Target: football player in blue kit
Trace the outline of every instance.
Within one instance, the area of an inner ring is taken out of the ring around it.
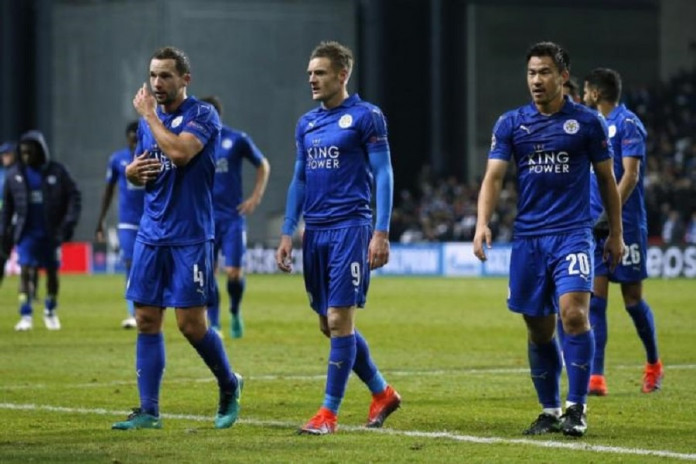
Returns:
[[[118,185],[118,236],[120,257],[125,267],[127,280],[130,270],[135,240],[143,210],[144,196],[144,187],[135,185],[127,180],[125,172],[126,166],[133,160],[137,139],[138,121],[127,124],[126,131],[127,146],[113,153],[109,158],[106,176],[106,184],[102,198],[102,202],[95,232],[97,242],[105,242],[105,219],[113,197],[114,188]],[[122,321],[121,326],[126,329],[136,328],[135,312],[133,302],[127,299],[128,317]]]
[[[231,128],[223,124],[221,132],[221,141],[216,153],[216,164],[213,201],[215,212],[215,258],[221,249],[225,260],[224,266],[227,279],[227,292],[229,296],[229,307],[231,316],[229,330],[231,338],[242,338],[244,331],[244,327],[240,305],[246,285],[246,280],[243,273],[244,258],[246,251],[246,215],[253,213],[262,200],[270,173],[270,164],[249,136],[245,133]],[[254,187],[249,197],[244,200],[242,182],[242,162],[246,159],[256,170]],[[207,311],[209,324],[220,334],[219,307],[220,303],[219,292],[216,281],[216,289]],[[208,96],[200,99],[212,105],[222,118],[222,104],[217,96]]]
[[[133,105],[141,116],[135,158],[126,168],[126,175],[133,184],[145,186],[145,205],[133,253],[133,262],[125,296],[134,302],[138,332],[136,343],[136,370],[140,404],[126,420],[112,424],[112,428],[122,430],[149,428],[161,428],[159,409],[160,386],[165,366],[165,350],[162,329],[165,309],[173,306],[178,327],[216,377],[219,390],[219,406],[214,422],[215,428],[229,428],[238,418],[242,379],[232,371],[220,337],[206,325],[206,305],[214,286],[213,251],[214,227],[212,198],[215,167],[215,151],[220,141],[220,120],[213,107],[187,95],[187,87],[191,79],[189,59],[182,51],[172,47],[164,47],[154,52],[149,65],[149,89],[145,83],[134,97]]]
[[[591,71],[585,79],[584,88],[584,101],[586,105],[597,110],[606,118],[609,138],[614,152],[614,170],[622,203],[623,238],[627,248],[620,263],[613,271],[595,255],[595,274],[593,292],[590,304],[590,319],[595,335],[595,353],[590,384],[590,393],[601,397],[608,393],[604,372],[604,361],[608,329],[606,316],[609,281],[620,283],[625,308],[632,320],[646,353],[646,360],[641,391],[646,394],[658,390],[661,386],[663,367],[659,357],[653,311],[643,298],[642,282],[647,276],[646,258],[647,242],[647,216],[645,207],[644,184],[646,158],[646,130],[640,119],[620,102],[622,84],[620,74],[612,69],[598,68]],[[592,174],[591,205],[593,218],[597,220],[595,230],[600,247],[607,232],[606,216],[603,212],[596,176]]]
[[[401,397],[386,381],[372,360],[367,342],[355,327],[356,309],[364,307],[370,280],[370,270],[382,267],[388,262],[390,249],[388,235],[393,193],[393,177],[385,118],[379,108],[360,99],[357,94],[349,95],[347,85],[353,65],[352,51],[338,42],[322,42],[312,51],[307,70],[313,100],[322,104],[301,117],[295,127],[296,157],[293,176],[288,192],[285,220],[276,257],[278,268],[285,272],[291,272],[292,238],[301,214],[304,218],[303,255],[304,281],[312,309],[318,314],[320,329],[330,340],[324,401],[317,414],[299,429],[299,433],[322,435],[336,432],[337,416],[352,369],[371,391],[373,398],[368,414],[367,427],[381,427],[387,417],[400,406]],[[373,187],[376,195],[376,222],[373,232],[371,202]]]
[[[503,114],[495,123],[488,162],[478,201],[478,216],[473,246],[475,255],[483,261],[492,240],[489,222],[500,194],[508,165],[512,160],[516,165],[519,194],[513,239],[507,304],[510,310],[523,316],[528,332],[528,354],[532,381],[543,409],[541,414],[523,433],[530,435],[557,432],[579,437],[587,433],[586,401],[594,349],[594,338],[589,321],[589,307],[593,276],[594,243],[590,210],[590,166],[596,172],[600,193],[608,215],[609,231],[602,255],[611,268],[615,267],[623,252],[620,200],[613,173],[612,154],[604,121],[597,113],[563,96],[563,84],[569,77],[570,63],[569,54],[554,42],[540,42],[531,47],[527,54],[527,83],[532,99],[531,103]],[[554,337],[557,312],[562,320],[566,335],[562,346],[568,378],[568,392],[564,414],[560,398],[560,378],[562,367],[560,348]]]

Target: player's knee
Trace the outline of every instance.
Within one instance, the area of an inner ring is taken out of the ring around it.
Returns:
[[[562,318],[564,331],[568,334],[573,335],[584,333],[590,329],[590,325],[588,315],[588,311],[584,310],[584,308],[576,307],[571,307],[566,309],[562,312],[563,316]]]
[[[243,270],[240,268],[231,267],[227,267],[226,272],[228,280],[233,281],[238,281],[242,279],[243,275]]]

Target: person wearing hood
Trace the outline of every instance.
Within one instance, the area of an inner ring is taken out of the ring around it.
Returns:
[[[47,281],[44,315],[45,327],[50,330],[59,330],[61,325],[56,312],[59,284],[58,275],[60,250],[61,244],[71,239],[81,211],[81,194],[74,180],[62,164],[51,160],[45,139],[41,131],[31,130],[22,135],[19,142],[19,160],[7,170],[3,195],[3,207],[0,219],[0,236],[2,243],[11,243],[17,247],[18,261],[21,268],[19,298],[21,320],[15,325],[15,331],[25,331],[33,329],[32,302],[35,295],[36,275],[41,267],[45,269]]]
[[[16,143],[9,141],[0,145],[0,158],[1,162],[0,167],[0,192],[4,192],[4,186],[7,169],[15,162],[16,156]],[[11,252],[12,244],[10,240],[4,240],[0,245],[0,284],[3,280],[5,275],[5,266]],[[0,197],[0,211],[2,208],[2,197]]]

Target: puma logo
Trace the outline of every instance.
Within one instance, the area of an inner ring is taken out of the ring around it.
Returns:
[[[340,370],[343,363],[343,361],[332,361],[330,359],[328,363],[330,367],[332,365],[336,366],[336,368]]]

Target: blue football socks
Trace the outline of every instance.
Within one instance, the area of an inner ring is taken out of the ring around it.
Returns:
[[[347,336],[331,338],[331,344],[327,372],[327,377],[324,402],[323,406],[337,414],[344,395],[349,376],[355,363],[357,347],[355,333]]]
[[[355,362],[353,366],[353,370],[356,374],[367,386],[373,394],[380,393],[386,389],[387,383],[373,362],[370,353],[368,344],[357,328],[354,333],[356,342],[356,351]]]
[[[159,393],[165,365],[165,356],[164,339],[162,333],[154,334],[145,334],[139,333],[136,340],[136,368],[138,389],[140,397],[140,406],[142,411],[153,416],[159,416]]]
[[[647,361],[652,364],[659,360],[659,356],[658,352],[655,326],[653,314],[649,305],[643,299],[636,305],[625,308],[633,320],[634,325],[646,351]]]
[[[591,373],[595,347],[594,331],[590,330],[582,334],[576,335],[566,334],[563,349],[564,355],[566,362],[566,368],[568,379],[568,392],[567,401],[585,405],[589,387],[589,381]]]
[[[239,315],[240,306],[245,288],[245,278],[242,278],[238,280],[227,280],[227,289],[230,299],[230,312],[234,315]]]
[[[204,337],[200,340],[192,344],[218,381],[218,386],[225,391],[234,391],[237,387],[237,380],[230,367],[229,362],[220,337],[211,329],[208,329]]]
[[[215,282],[215,288],[211,295],[207,304],[207,318],[209,326],[213,327],[218,328],[220,327],[219,316],[219,301],[220,303],[219,291],[217,287],[217,282]]]
[[[558,408],[561,406],[560,399],[560,377],[562,369],[561,355],[558,343],[554,337],[549,343],[541,344],[528,343],[528,354],[531,376],[539,401],[543,408]]]
[[[608,339],[607,303],[607,299],[595,296],[592,296],[590,304],[590,311],[589,316],[590,322],[595,339],[595,350],[592,373],[598,375],[604,375],[604,371],[605,351]]]

